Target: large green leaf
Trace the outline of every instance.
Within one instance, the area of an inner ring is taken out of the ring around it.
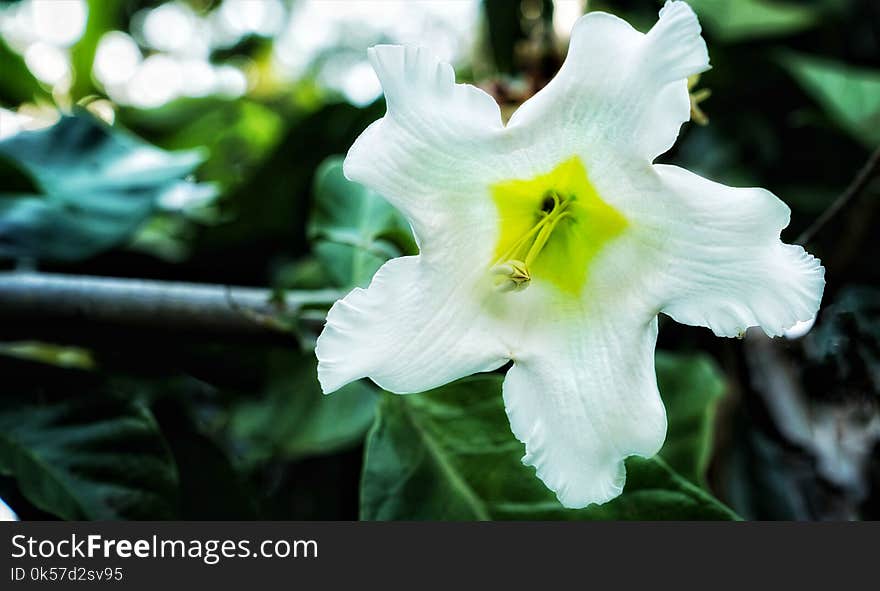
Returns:
[[[830,118],[851,135],[871,149],[880,144],[880,71],[854,67],[827,59],[798,54],[789,53],[784,55],[781,60],[783,65],[809,94],[821,105]]]
[[[764,0],[688,0],[701,21],[717,39],[732,42],[766,37],[781,36],[796,33],[818,24],[820,16],[815,8],[790,1]]]
[[[177,509],[177,471],[172,457],[151,414],[142,405],[110,397],[96,385],[94,390],[75,388],[79,399],[38,402],[36,395],[0,399],[0,473],[14,477],[22,493],[35,507],[65,519],[152,519],[175,518]],[[56,389],[65,389],[64,383],[56,383]]]
[[[624,493],[612,502],[579,510],[569,510],[562,507],[553,494],[536,478],[534,469],[521,464],[524,448],[511,434],[500,394],[502,375],[485,374],[471,377],[427,393],[408,396],[383,395],[376,424],[369,435],[362,486],[361,516],[370,520],[411,519],[451,519],[455,520],[496,519],[736,519],[736,515],[716,499],[676,472],[661,457],[648,460],[632,458],[627,461],[628,477]]]
[[[244,446],[244,461],[252,465],[270,459],[293,459],[336,452],[360,443],[374,419],[378,397],[375,388],[363,381],[352,383],[331,396],[323,395],[317,380],[316,363],[313,353],[284,352],[273,354],[269,369],[269,382],[263,397],[242,403],[233,410],[230,428],[234,439]]]
[[[37,131],[20,133],[0,142],[0,155],[31,177],[41,194],[0,193],[0,258],[32,258],[70,261],[88,257],[125,241],[153,211],[156,201],[169,191],[197,190],[197,186],[181,180],[198,166],[204,157],[197,151],[173,153],[165,152],[83,114],[75,117],[64,117],[52,127]]]
[[[384,198],[363,186],[347,180],[342,172],[342,159],[334,156],[323,163],[316,174],[313,210],[308,229],[308,235],[313,241],[313,249],[335,283],[340,287],[366,286],[379,267],[388,259],[416,251],[408,223]]]
[[[725,390],[725,383],[722,375],[712,360],[706,355],[686,355],[658,352],[656,356],[656,368],[658,383],[667,411],[668,421],[668,435],[660,454],[672,468],[695,483],[705,486],[705,475],[712,448],[713,423],[715,418],[715,408]]]

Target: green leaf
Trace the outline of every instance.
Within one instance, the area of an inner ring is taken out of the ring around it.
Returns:
[[[158,140],[162,147],[171,150],[181,150],[204,146],[210,154],[200,168],[200,178],[220,184],[224,191],[228,191],[245,181],[277,145],[284,130],[284,120],[278,113],[258,103],[246,100],[233,100],[219,101],[215,98],[204,98],[200,110],[173,128],[173,132]]]
[[[80,260],[117,245],[129,238],[153,211],[156,201],[169,191],[195,190],[199,187],[181,180],[198,166],[202,159],[200,152],[168,153],[115,129],[111,129],[88,115],[64,117],[52,127],[37,131],[20,133],[0,142],[0,154],[32,178],[41,194],[13,193],[0,195],[0,258],[31,258],[70,261]]]
[[[212,438],[201,432],[197,421],[192,418],[193,412],[187,407],[186,400],[170,397],[155,404],[154,413],[165,436],[177,466],[179,477],[180,503],[178,519],[187,520],[242,520],[258,518],[256,496],[227,454]]]
[[[696,484],[706,487],[705,476],[712,448],[712,430],[717,403],[726,389],[723,376],[712,360],[707,355],[686,355],[658,352],[656,356],[656,368],[658,383],[667,412],[668,420],[668,435],[660,454],[672,468]]]
[[[308,230],[309,237],[314,241],[313,248],[318,258],[322,261],[335,284],[342,287],[360,286],[365,287],[379,267],[387,260],[416,250],[408,223],[384,198],[363,186],[347,180],[342,172],[342,158],[332,157],[323,163],[316,174],[314,193],[315,200]]]
[[[718,40],[732,42],[794,34],[812,27],[819,23],[819,13],[814,7],[797,4],[791,1],[786,2],[774,0],[688,0],[702,22]]]
[[[177,471],[172,457],[151,414],[141,405],[101,395],[97,388],[93,391],[82,391],[80,399],[38,403],[10,404],[8,398],[0,401],[0,473],[13,476],[23,494],[35,507],[67,520],[122,519],[167,519],[176,517],[177,489]]]
[[[316,169],[325,158],[348,149],[359,133],[382,114],[382,103],[361,110],[344,103],[329,104],[314,113],[290,115],[278,143],[237,188],[218,202],[220,214],[234,219],[234,223],[216,224],[203,229],[198,236],[197,249],[208,252],[236,252],[224,264],[228,274],[247,277],[249,273],[261,277],[263,272],[254,269],[253,260],[276,258],[280,251],[296,257],[305,255],[309,249],[305,228],[311,205],[306,197],[311,192]]]
[[[230,427],[232,437],[244,445],[244,462],[254,464],[271,459],[296,459],[304,457],[332,453],[361,443],[374,419],[378,397],[375,388],[363,381],[352,383],[329,397],[322,394],[317,378],[316,361],[312,353],[283,352],[274,354],[269,366],[270,380],[263,399],[247,401],[233,410]]]
[[[880,143],[880,70],[858,68],[823,58],[791,53],[787,53],[781,57],[781,63],[799,83],[809,95],[815,99],[834,122],[853,137],[872,149]]]
[[[406,396],[383,395],[377,421],[368,438],[362,487],[361,517],[370,520],[402,520],[565,519],[737,519],[736,515],[716,499],[677,473],[661,457],[648,460],[632,458],[627,461],[628,477],[624,493],[612,502],[579,510],[565,509],[535,475],[534,469],[521,464],[525,448],[511,434],[500,393],[502,375],[483,373],[426,393]]]

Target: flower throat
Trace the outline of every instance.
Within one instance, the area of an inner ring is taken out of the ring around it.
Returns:
[[[497,261],[491,270],[495,278],[496,289],[503,292],[525,289],[531,281],[531,274],[529,270],[549,240],[557,225],[567,218],[571,219],[571,212],[567,211],[569,205],[573,200],[574,196],[562,197],[555,191],[550,190],[545,196],[539,214],[539,221],[524,235],[501,257]]]
[[[527,288],[533,280],[545,280],[565,292],[573,294],[580,293],[586,281],[589,264],[602,247],[623,232],[627,225],[626,219],[600,198],[587,176],[586,170],[579,157],[571,157],[549,172],[531,179],[505,181],[491,186],[491,193],[499,213],[500,227],[499,239],[490,269],[496,288],[502,292],[516,292]]]

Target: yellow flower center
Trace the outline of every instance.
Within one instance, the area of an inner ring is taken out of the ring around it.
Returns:
[[[628,222],[618,211],[601,199],[588,177],[583,162],[575,156],[561,163],[550,172],[528,180],[511,180],[495,184],[490,189],[499,214],[500,234],[491,271],[495,277],[496,285],[500,291],[516,291],[526,288],[533,279],[547,281],[566,293],[579,294],[587,279],[589,265],[603,246],[622,233]]]

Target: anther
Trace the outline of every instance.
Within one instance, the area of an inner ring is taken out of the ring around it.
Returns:
[[[556,191],[548,191],[545,195],[541,205],[540,217],[533,227],[515,242],[508,251],[502,255],[491,269],[491,273],[495,276],[495,285],[498,290],[504,292],[521,290],[527,288],[531,280],[530,268],[535,262],[538,256],[543,250],[559,222],[572,216],[567,209],[572,199],[568,198],[563,199]]]
[[[509,260],[492,267],[491,272],[495,277],[495,289],[501,292],[518,291],[527,287],[531,279],[530,273],[527,266],[523,261],[515,260]]]

